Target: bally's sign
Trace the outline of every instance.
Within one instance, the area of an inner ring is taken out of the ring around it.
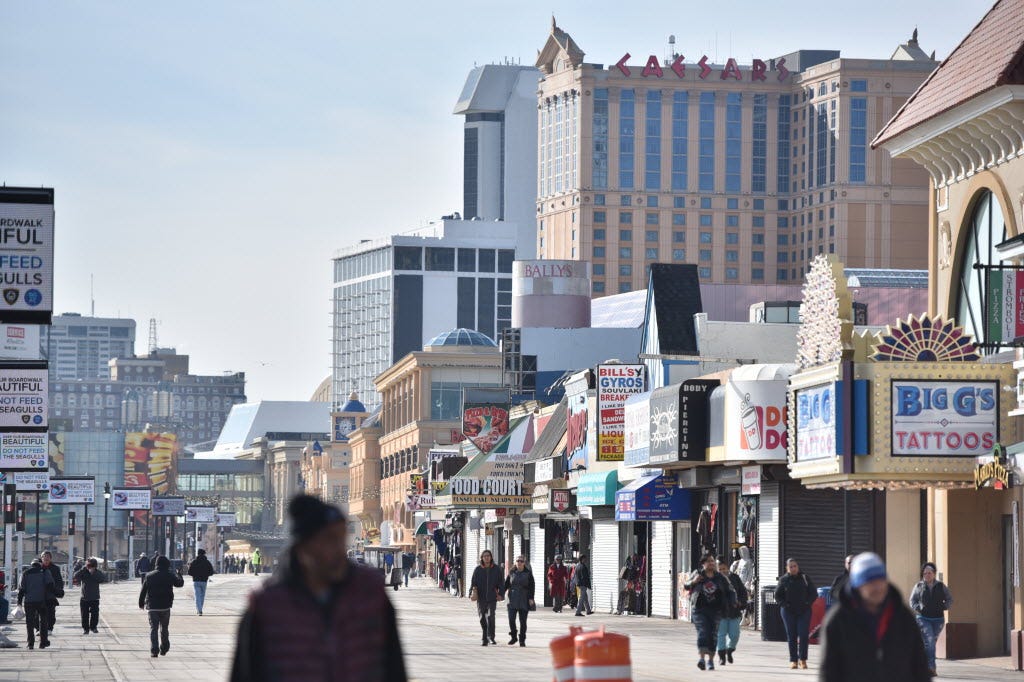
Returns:
[[[965,381],[893,380],[891,386],[892,456],[975,457],[991,452],[997,443],[999,414],[998,397],[999,389],[997,381]]]

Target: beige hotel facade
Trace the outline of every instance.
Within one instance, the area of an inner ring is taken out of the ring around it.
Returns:
[[[648,264],[655,262],[695,262],[705,283],[799,284],[816,254],[833,253],[849,267],[926,269],[928,242],[928,174],[909,159],[893,159],[885,149],[871,150],[870,141],[938,64],[919,48],[916,37],[897,47],[890,59],[843,59],[834,51],[804,51],[739,66],[732,58],[722,65],[689,53],[671,59],[627,53],[612,66],[583,62],[584,54],[572,38],[554,24],[539,55],[537,253],[540,258],[592,261],[594,297],[646,287]]]

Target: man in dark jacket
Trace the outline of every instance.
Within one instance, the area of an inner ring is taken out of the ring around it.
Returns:
[[[22,576],[18,593],[17,603],[25,607],[28,648],[34,649],[34,633],[38,628],[40,635],[40,649],[49,647],[48,630],[46,626],[47,610],[47,598],[54,593],[55,587],[51,572],[43,568],[39,559],[33,561],[30,568],[26,570]]]
[[[203,616],[203,607],[209,578],[215,573],[213,566],[206,556],[206,549],[197,549],[197,557],[189,564],[188,573],[193,579],[193,587],[197,612],[199,616]]]
[[[231,676],[231,682],[278,682],[326,680],[372,680],[382,682],[405,682],[406,674],[395,614],[377,570],[355,564],[346,558],[347,527],[344,513],[312,496],[298,495],[289,504],[292,544],[287,553],[288,560],[274,576],[251,595],[240,625]]]
[[[844,567],[844,571],[835,578],[831,586],[829,596],[829,607],[837,604],[841,593],[848,583],[850,568],[853,557],[853,555],[849,555],[845,558]]]
[[[591,573],[586,561],[586,555],[580,555],[578,562],[574,570],[572,579],[579,591],[579,597],[575,614],[577,616],[582,616],[584,612],[588,615],[593,613],[590,597],[590,592],[592,588]]]
[[[824,656],[819,678],[823,682],[926,682],[930,677],[922,636],[913,615],[904,603],[900,594],[887,580],[886,568],[880,557],[872,553],[858,554],[852,561],[848,585],[841,593],[838,608],[831,609],[824,623]]]
[[[139,598],[139,609],[148,609],[151,634],[151,656],[165,655],[170,648],[169,637],[169,620],[174,598],[173,587],[183,587],[184,581],[180,574],[173,573],[170,568],[170,560],[164,556],[159,556],[156,561],[156,570],[149,572],[144,578]]]
[[[98,569],[98,560],[91,557],[85,564],[74,576],[74,580],[78,582],[81,588],[80,609],[83,634],[87,635],[91,632],[97,633],[99,612],[100,590],[99,585],[107,580],[105,574]]]
[[[807,668],[811,606],[817,597],[816,588],[808,576],[800,571],[798,562],[791,557],[787,562],[787,573],[781,577],[775,592],[775,600],[780,605],[789,647],[790,667],[794,669],[799,668]]]
[[[55,624],[56,608],[59,604],[58,598],[64,598],[64,580],[59,566],[52,561],[52,554],[48,551],[44,551],[41,555],[41,565],[44,571],[50,572],[54,585],[54,590],[47,595],[46,602],[46,617],[45,622],[49,633],[52,634]]]
[[[146,575],[154,568],[152,563],[145,553],[141,553],[135,564],[135,575],[140,578],[144,584]]]

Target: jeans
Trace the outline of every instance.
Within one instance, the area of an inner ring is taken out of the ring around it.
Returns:
[[[83,631],[96,630],[98,626],[99,608],[99,600],[84,600],[80,600],[81,620]]]
[[[799,660],[806,661],[808,657],[809,632],[811,615],[811,609],[806,609],[801,612],[795,612],[788,608],[782,607],[781,612],[786,631],[789,648],[790,661],[795,662]]]
[[[149,611],[151,650],[151,654],[165,653],[170,649],[169,636],[169,627],[170,609],[165,610]],[[158,627],[159,629],[159,642],[158,639]]]
[[[715,611],[697,609],[692,612],[691,619],[695,626],[698,634],[697,641],[698,650],[701,655],[706,654],[713,655],[716,650],[716,642],[720,618],[720,614]]]
[[[403,568],[404,586],[407,588],[409,584],[409,580],[411,569],[409,568]]]
[[[929,670],[936,670],[936,664],[935,651],[937,638],[944,628],[945,622],[944,618],[927,618],[917,615],[916,619],[923,638]]]
[[[495,622],[496,602],[492,601],[482,601],[477,601],[478,611],[483,637],[485,639],[494,639],[495,635]]]
[[[509,629],[511,639],[517,638],[516,618],[518,613],[519,626],[518,631],[518,640],[520,643],[525,642],[527,629],[527,624],[528,610],[519,610],[508,608]]]
[[[591,588],[583,587],[578,587],[579,593],[579,598],[575,614],[578,615],[582,613],[591,613],[593,609],[591,608],[590,595]]]
[[[193,587],[195,598],[197,612],[202,615],[208,582],[204,581],[193,581]]]
[[[40,602],[25,602],[24,605],[26,616],[27,640],[29,645],[34,645],[34,635],[37,628],[40,632],[40,640],[41,644],[48,645],[48,631],[46,626],[47,610],[47,604]]]
[[[722,618],[719,625],[717,639],[717,648],[719,652],[734,650],[736,649],[740,635],[740,628],[741,616],[734,618]]]

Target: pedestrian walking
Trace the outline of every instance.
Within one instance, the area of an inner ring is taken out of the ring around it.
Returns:
[[[107,581],[106,575],[98,569],[98,559],[90,558],[85,563],[83,568],[74,574],[74,579],[79,583],[81,590],[80,606],[82,627],[84,636],[98,631],[100,592],[100,584]]]
[[[493,554],[488,550],[484,550],[480,557],[480,563],[474,570],[471,580],[470,598],[477,603],[478,614],[482,631],[482,646],[489,644],[495,644],[495,614],[497,601],[504,599],[501,569],[493,563]]]
[[[535,610],[535,581],[532,572],[526,563],[525,556],[519,556],[504,583],[504,590],[507,596],[507,604],[510,635],[509,646],[513,646],[518,641],[520,647],[526,647],[527,620],[529,611]],[[516,623],[517,618],[519,626],[517,631]]]
[[[569,578],[569,568],[563,564],[563,556],[557,553],[554,557],[554,561],[547,571],[547,580],[549,587],[549,591],[553,601],[553,611],[557,613],[562,612],[563,606],[566,600]]]
[[[888,582],[885,564],[876,553],[864,553],[855,556],[851,563],[848,585],[841,591],[838,607],[830,610],[824,624],[823,661],[819,679],[823,682],[925,682],[931,677],[920,630],[910,610],[904,603],[897,589]]]
[[[816,589],[810,578],[800,571],[798,561],[790,557],[787,561],[787,573],[780,578],[775,593],[776,603],[780,605],[787,636],[791,669],[807,668],[811,607],[817,596]]]
[[[748,592],[740,576],[732,572],[724,556],[719,556],[718,561],[718,568],[719,574],[727,579],[732,589],[734,598],[725,608],[718,628],[717,649],[720,665],[735,663],[733,655],[738,643],[741,630],[740,626],[748,601]]]
[[[579,592],[579,596],[575,612],[575,616],[591,615],[593,612],[590,597],[590,592],[592,588],[591,574],[589,568],[586,563],[587,556],[581,554],[574,569],[572,578]]]
[[[64,586],[64,581],[60,567],[52,561],[52,554],[48,551],[44,551],[41,555],[41,565],[44,571],[49,572],[54,583],[54,590],[46,595],[46,616],[45,623],[49,634],[51,635],[55,626],[56,614],[56,607],[59,606],[59,599],[65,597]]]
[[[735,606],[735,598],[729,581],[718,572],[716,557],[708,552],[701,559],[701,564],[687,579],[684,584],[689,593],[691,609],[691,619],[698,631],[697,644],[699,656],[697,667],[703,670],[715,670],[714,658],[717,644],[719,624],[728,607]]]
[[[239,628],[230,682],[295,682],[372,680],[376,682],[406,682],[406,674],[394,609],[385,592],[378,569],[357,564],[346,557],[347,521],[341,510],[307,494],[293,498],[289,505],[291,545],[282,559],[280,570],[260,586],[251,596]]]
[[[196,558],[190,564],[187,573],[193,578],[193,586],[196,608],[198,616],[203,616],[203,607],[209,579],[215,572],[211,563],[207,558],[205,549],[198,549]]]
[[[251,563],[255,575],[259,576],[262,566],[262,555],[258,547],[257,547],[252,554]]]
[[[140,578],[141,582],[144,583],[146,575],[153,569],[153,563],[143,551],[140,555],[135,564],[135,575]]]
[[[848,583],[849,577],[849,573],[853,555],[847,555],[844,561],[844,571],[833,580],[829,593],[829,608],[838,602],[839,596]]]
[[[39,630],[41,649],[49,647],[48,629],[46,624],[47,612],[47,602],[50,595],[55,593],[56,587],[51,573],[43,568],[42,563],[39,559],[35,559],[23,574],[19,586],[17,601],[19,606],[24,604],[26,619],[27,641],[29,649],[33,649],[35,641],[35,630]]]
[[[246,572],[246,568],[248,563],[247,559],[244,555],[240,561],[240,572],[243,574],[247,573]]]
[[[169,558],[159,555],[156,560],[156,568],[145,576],[139,596],[139,609],[148,609],[148,614],[150,626],[151,656],[165,655],[170,648],[169,635],[170,614],[174,598],[173,588],[184,586],[184,580],[180,574],[171,571]]]
[[[415,566],[416,558],[415,554],[408,552],[402,553],[402,573],[404,581],[404,586],[408,589],[410,574]]]
[[[937,568],[933,562],[927,562],[922,566],[921,579],[914,588],[910,600],[910,604],[921,632],[929,671],[933,677],[936,673],[935,642],[945,626],[945,612],[953,605],[953,597],[948,587],[942,582],[937,580]]]

